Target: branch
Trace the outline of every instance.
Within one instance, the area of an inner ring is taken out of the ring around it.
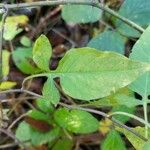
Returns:
[[[126,112],[114,112],[109,115],[111,116],[118,115],[122,115],[127,116],[136,120],[150,128],[150,124],[146,121],[143,119],[136,116],[132,114],[130,114]]]
[[[103,118],[107,118],[109,119],[119,127],[123,128],[134,134],[134,135],[138,137],[144,141],[147,141],[147,139],[138,133],[134,131],[134,130],[127,126],[123,124],[114,118],[112,116],[105,113],[101,111],[94,110],[89,108],[84,108],[79,106],[69,105],[59,102],[58,104],[69,109],[76,109],[85,111],[99,115],[105,117]],[[21,93],[19,92],[24,92],[37,97],[38,98],[42,98],[43,96],[27,90],[23,89],[11,89],[13,90],[0,91],[0,94],[13,92],[13,93],[17,92]]]
[[[0,94],[13,93],[26,93],[33,96],[40,98],[42,98],[42,95],[37,94],[33,92],[23,89],[9,89],[11,90],[0,91]]]
[[[3,39],[4,30],[4,26],[6,19],[7,16],[9,11],[7,7],[3,6],[3,10],[2,8],[3,12],[2,20],[0,26],[0,83],[1,83],[3,79],[2,66],[3,61],[2,58],[2,53]]]
[[[46,6],[63,5],[69,4],[80,5],[89,5],[100,9],[112,15],[121,20],[138,31],[143,34],[144,30],[142,27],[128,19],[120,15],[106,6],[105,6],[101,3],[100,3],[96,0],[76,0],[78,1],[74,0],[54,0],[52,1],[42,1],[26,3],[12,4],[0,4],[0,9],[4,7],[5,6],[7,6],[8,9],[13,10],[19,9],[22,8],[29,7]]]

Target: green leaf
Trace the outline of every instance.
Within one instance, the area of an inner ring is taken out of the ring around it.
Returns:
[[[121,139],[121,137],[117,131],[113,130],[111,130],[108,134],[106,138],[103,142],[101,148],[103,150],[126,150],[124,141]]]
[[[136,150],[142,150],[142,148],[146,142],[141,139],[133,134],[133,133],[130,132],[125,129],[121,128],[118,128],[117,130],[124,134],[130,142],[134,147]],[[133,130],[144,137],[145,135],[145,128],[143,127],[137,127],[135,128],[130,128]],[[150,131],[148,132],[149,134],[150,136]]]
[[[98,50],[110,51],[114,51],[119,53],[124,54],[125,45],[125,41],[124,37],[119,34],[119,33],[115,31],[111,31],[107,30],[108,31],[103,31],[105,32],[101,33],[89,41],[88,45],[86,46],[93,48],[94,48]]]
[[[23,36],[20,41],[20,42],[23,46],[30,47],[31,45],[31,41],[27,36]]]
[[[32,144],[35,145],[40,145],[45,144],[49,142],[51,142],[57,138],[58,138],[60,133],[60,129],[57,127],[48,132],[45,133],[39,132],[34,129],[30,127],[30,125],[25,122],[22,122],[19,126],[16,131],[16,137],[21,141],[31,141]],[[27,143],[28,145],[29,143],[29,142]]]
[[[14,51],[13,51],[12,55],[13,59],[14,62],[18,69],[19,68],[23,73],[28,74],[33,74],[37,73],[41,71],[40,69],[36,67],[32,59],[32,48],[25,48],[21,47],[23,48],[18,48]]]
[[[110,95],[114,93],[120,88],[127,86],[129,84],[142,74],[150,69],[150,64],[143,63],[135,61],[130,60],[122,55],[112,52],[103,52],[96,50],[92,48],[79,48],[77,49],[73,49],[71,50],[67,53],[65,55],[60,62],[58,67],[54,73],[56,76],[60,77],[60,83],[64,92],[70,96],[77,99],[86,100],[96,99],[104,97]]]
[[[54,107],[48,102],[50,101],[47,101],[47,100],[43,98],[40,98],[36,100],[36,103],[39,109],[46,113],[52,113],[54,111]]]
[[[150,38],[149,40],[150,36],[150,25],[141,36],[139,40],[137,41],[132,49],[132,54],[131,52],[130,58],[134,60],[138,60],[138,61],[150,63]],[[134,91],[138,93],[143,96],[146,95],[150,95],[150,71],[148,72],[147,72],[141,76],[130,85],[129,88]]]
[[[98,21],[101,17],[101,10],[97,8],[92,7],[94,6],[78,5],[65,5],[64,7],[63,5],[62,13],[62,17],[66,22],[71,23],[85,23],[94,22]]]
[[[60,128],[56,126],[54,128],[50,129],[50,131],[45,132],[41,132],[41,128],[44,126],[41,126],[40,121],[43,121],[47,122],[50,126],[52,125],[53,127],[54,122],[52,116],[50,116],[41,112],[37,110],[31,110],[33,111],[29,111],[28,114],[29,116],[37,121],[39,121],[39,122],[36,123],[38,124],[35,124],[36,122],[32,124],[32,121],[31,124],[30,129],[31,141],[33,145],[41,145],[54,140],[59,136],[60,132]]]
[[[51,76],[49,76],[45,84],[44,85],[42,93],[43,93],[44,99],[55,105],[57,105],[60,99],[60,96],[58,91],[56,87],[55,88],[55,84],[52,77],[51,79]]]
[[[63,128],[64,128],[74,133],[88,133],[95,132],[97,129],[98,131],[99,123],[90,113],[84,111],[78,110],[72,110],[70,111],[64,108],[60,108],[62,109],[59,109],[55,112],[54,117],[55,120],[57,124]]]
[[[119,14],[129,19],[130,20],[131,20],[139,25],[144,27],[149,25],[150,21],[150,1],[148,0],[125,0],[121,7],[119,11]],[[127,36],[135,37],[139,37],[140,35],[140,33],[128,25],[123,22],[119,20],[117,20],[116,25],[118,30],[123,34]]]
[[[35,130],[31,128],[30,127],[31,139],[33,145],[40,145],[45,144],[49,142],[51,142],[57,138],[59,137],[60,133],[60,129],[57,127],[48,132],[44,133],[38,132]]]
[[[5,78],[9,73],[9,64],[10,52],[6,50],[3,50],[2,53],[2,62],[3,60],[2,65],[2,73]]]
[[[28,112],[28,115],[33,118],[38,120],[42,120],[48,122],[50,125],[52,122],[51,117],[46,114],[43,113],[37,110],[32,110]]]
[[[4,31],[4,39],[7,40],[11,40],[18,34],[24,30],[20,27],[25,25],[27,24],[29,19],[28,18],[27,16],[23,15],[18,15],[20,16],[15,16],[7,17],[6,19]],[[1,26],[1,21],[0,23],[0,28]]]
[[[52,149],[53,150],[61,150],[59,149],[64,150],[71,150],[73,147],[73,141],[72,141],[69,139],[61,139],[57,141],[57,142]]]
[[[133,92],[132,92],[127,88],[123,88],[121,89],[114,94],[111,95],[107,97],[105,97],[101,99],[93,101],[91,101],[86,105],[90,104],[88,105],[94,105],[96,107],[109,107],[123,105],[129,107],[129,108],[134,107],[140,105],[142,105],[142,102],[134,98]]]
[[[150,146],[150,138],[144,145],[142,148],[142,150],[149,150]]]
[[[129,107],[131,108],[121,105],[123,106],[119,105],[121,106],[117,106],[113,107],[112,112],[126,112],[130,114],[133,114],[135,111],[135,107]],[[123,123],[127,122],[130,118],[131,117],[119,115],[116,115],[113,117]]]
[[[36,63],[38,67],[42,69],[42,70],[49,71],[49,61],[52,54],[52,48],[50,43],[48,39],[45,35],[41,35],[36,41],[33,48],[33,59],[35,63]]]
[[[23,121],[23,122],[20,123],[16,131],[16,137],[21,141],[29,141],[31,139],[30,128],[29,124],[27,124],[27,123]]]

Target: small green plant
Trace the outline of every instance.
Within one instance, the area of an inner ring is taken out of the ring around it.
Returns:
[[[45,3],[45,5],[49,5],[53,2],[57,4],[67,4],[62,7],[61,15],[66,23],[92,23],[98,21],[104,16],[106,20],[110,18],[117,30],[111,30],[107,27],[103,32],[95,30],[95,36],[89,41],[85,47],[71,48],[67,51],[61,59],[56,69],[50,69],[50,66],[53,54],[53,47],[48,37],[42,34],[38,37],[34,43],[27,36],[23,35],[20,39],[21,46],[16,46],[15,50],[10,53],[6,50],[3,50],[2,61],[2,73],[3,80],[0,84],[0,94],[15,92],[23,92],[33,96],[35,100],[35,109],[28,110],[22,117],[26,117],[19,124],[15,132],[15,136],[20,147],[27,149],[40,146],[47,145],[47,149],[57,150],[61,149],[70,150],[78,145],[76,137],[80,135],[91,135],[95,133],[99,135],[105,136],[99,147],[103,150],[126,150],[126,144],[122,137],[123,134],[128,139],[135,149],[140,150],[148,150],[150,145],[149,139],[150,135],[150,124],[148,120],[148,109],[150,90],[150,40],[149,11],[150,2],[146,0],[126,0],[119,9],[118,14],[109,8],[102,5],[97,1],[84,1],[74,2],[69,0],[60,2],[56,1]],[[5,22],[1,22],[0,26],[4,28],[4,39],[10,41],[23,31],[23,27],[30,20],[26,15],[5,18]],[[13,62],[20,71],[28,76],[23,80],[21,89],[12,89],[17,83],[12,81],[8,81],[7,78],[10,69],[9,64],[9,56],[12,55]],[[28,90],[26,85],[34,79],[41,77],[47,81],[45,81],[40,95]],[[128,58],[124,56],[125,44],[131,38],[139,38],[135,43]],[[9,119],[8,109],[3,108],[0,112],[0,132],[6,133],[4,129],[3,118]],[[141,124],[130,128],[126,124],[132,118]],[[144,119],[136,115],[136,108],[142,106],[143,110]],[[42,5],[41,2],[32,2],[31,6]],[[135,92],[141,95],[141,101],[135,97]],[[104,14],[98,9],[101,8],[109,14]],[[108,108],[107,114],[101,110],[105,108]],[[18,8],[26,4],[13,5]],[[12,4],[8,4],[6,8],[11,9]],[[8,131],[15,125],[12,123]],[[112,19],[110,15],[116,16]],[[147,27],[145,30],[141,27]],[[99,115],[104,118],[98,118]]]

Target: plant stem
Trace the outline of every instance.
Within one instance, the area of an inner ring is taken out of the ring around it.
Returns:
[[[147,109],[147,105],[148,99],[145,97],[147,96],[143,97],[142,101],[143,101],[144,117],[145,121],[145,122],[149,124],[148,121]],[[148,138],[148,126],[150,128],[146,123],[145,125],[145,138]]]
[[[124,124],[123,124],[119,121],[107,114],[103,112],[96,110],[95,110],[88,108],[78,107],[80,106],[69,105],[59,102],[59,105],[63,106],[69,109],[76,109],[86,111],[92,113],[97,114],[109,119],[119,127],[123,128],[127,130],[135,135],[141,139],[145,141],[147,141],[147,138],[145,138],[141,135],[136,132],[129,127]]]
[[[78,4],[83,5],[88,5],[99,8],[99,9],[103,10],[108,13],[123,21],[124,22],[135,29],[141,33],[145,32],[144,31],[144,29],[142,27],[128,19],[120,15],[111,9],[106,6],[105,6],[101,3],[100,3],[96,0],[77,0],[79,1],[73,0],[55,0],[51,1],[42,1],[26,3],[12,4],[0,4],[0,8],[4,8],[2,7],[7,6],[7,8],[12,10],[15,9],[23,8],[28,7],[46,6],[61,5],[71,4],[80,5]]]
[[[45,73],[40,73],[42,74],[37,74],[29,76],[24,79],[22,83],[22,89],[21,90],[25,89],[24,88],[24,85],[27,80],[38,77],[45,77],[43,76],[47,77],[51,74]]]
[[[9,89],[11,90],[0,91],[0,94],[15,93],[26,93],[30,95],[34,96],[38,98],[42,98],[42,95],[40,95],[31,91],[23,89]]]
[[[150,124],[145,120],[139,117],[132,114],[131,114],[124,112],[114,112],[109,115],[111,116],[118,115],[122,115],[127,116],[136,120],[140,122],[148,127],[150,127]]]
[[[147,141],[147,138],[144,137],[133,130],[129,127],[123,124],[114,118],[112,116],[105,113],[101,111],[95,110],[89,108],[85,108],[75,105],[76,106],[72,105],[68,105],[60,102],[58,104],[65,107],[69,109],[76,109],[85,111],[100,115],[111,120],[113,122],[118,126],[123,128],[134,134],[134,135],[138,137],[144,141]],[[14,93],[17,92],[21,93],[19,92],[24,92],[37,97],[38,98],[42,98],[43,96],[27,90],[23,89],[11,89],[13,90],[0,91],[0,94],[14,92]]]

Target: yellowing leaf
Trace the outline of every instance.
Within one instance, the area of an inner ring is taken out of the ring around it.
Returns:
[[[3,65],[2,68],[2,73],[4,77],[8,75],[9,73],[9,64],[10,52],[6,51],[8,50],[3,50],[2,53],[2,62],[3,60],[2,65]]]
[[[4,35],[4,39],[7,40],[11,40],[19,33],[23,30],[20,26],[23,26],[27,24],[28,20],[29,20],[27,16],[23,15],[18,15],[20,16],[15,16],[7,17],[5,24]],[[0,25],[1,27],[1,23],[0,21]]]
[[[111,120],[106,118],[106,119],[101,121],[100,124],[99,130],[103,135],[107,134],[110,130],[111,124],[112,126],[112,121]]]
[[[3,81],[0,85],[0,90],[4,90],[9,89],[15,86],[16,84],[16,82],[6,81],[4,83]]]
[[[142,150],[142,148],[146,142],[141,139],[133,134],[133,133],[130,132],[125,129],[121,128],[117,128],[117,130],[123,133],[134,147],[136,150]],[[133,130],[144,137],[145,133],[145,128],[143,127],[136,127],[131,129]],[[150,129],[149,131],[149,137],[150,135]]]

